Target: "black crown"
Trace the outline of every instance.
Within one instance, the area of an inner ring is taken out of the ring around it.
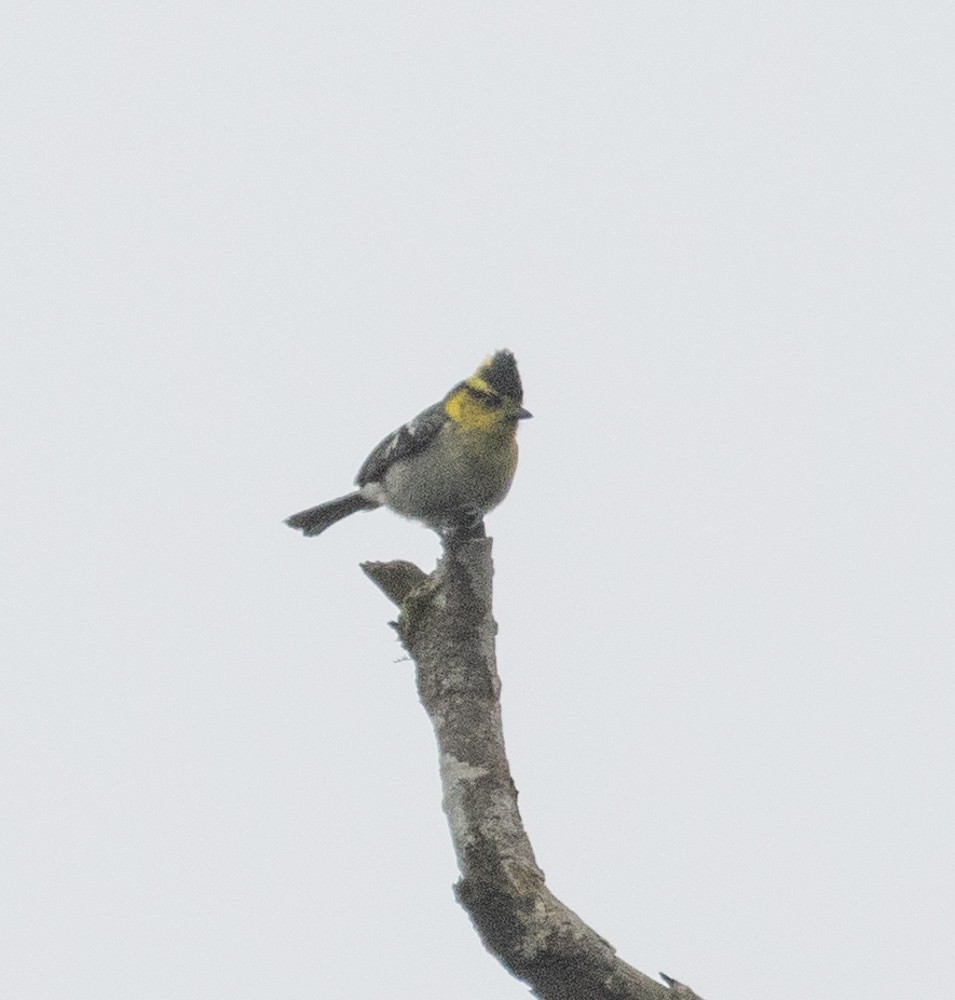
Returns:
[[[523,390],[514,355],[508,350],[502,350],[495,353],[482,367],[480,372],[481,376],[495,392],[520,404],[523,402]]]

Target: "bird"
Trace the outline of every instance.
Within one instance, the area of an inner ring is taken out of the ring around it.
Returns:
[[[382,440],[371,452],[354,478],[357,490],[292,515],[284,523],[308,536],[318,535],[337,522],[357,512],[386,507],[400,515],[422,523],[446,538],[465,537],[483,530],[483,517],[503,500],[510,488],[518,462],[517,423],[533,415],[523,407],[523,389],[514,354],[505,348],[485,358],[472,375],[452,387],[445,396]]]

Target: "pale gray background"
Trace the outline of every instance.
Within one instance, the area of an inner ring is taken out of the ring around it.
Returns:
[[[393,610],[356,568],[362,558],[411,557],[430,569],[439,549],[433,534],[384,512],[357,517],[312,541],[281,526],[284,515],[345,491],[369,448],[502,345],[516,351],[535,419],[521,426],[522,463],[512,497],[492,517],[506,732],[524,816],[552,888],[642,970],[670,972],[712,999],[943,996],[954,978],[953,517],[953,14],[943,4],[556,4],[94,3],[7,7],[0,34],[2,125],[2,760],[0,996],[19,999],[518,998],[526,992],[485,954],[449,890],[456,873],[442,813],[432,735],[387,622]]]

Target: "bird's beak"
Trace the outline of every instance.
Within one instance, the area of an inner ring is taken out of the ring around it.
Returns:
[[[518,419],[524,419],[531,418],[533,415],[528,410],[521,408],[518,413],[517,416]]]

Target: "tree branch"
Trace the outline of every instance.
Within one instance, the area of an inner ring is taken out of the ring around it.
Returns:
[[[548,890],[521,820],[504,745],[495,654],[496,625],[492,616],[492,580],[491,539],[446,539],[444,555],[431,577],[409,563],[364,563],[361,568],[401,610],[395,626],[403,645],[416,664],[417,691],[434,728],[438,744],[444,804],[461,877],[454,889],[488,951],[544,1000],[700,1000],[693,991],[665,975],[665,986],[619,959],[612,947]]]

